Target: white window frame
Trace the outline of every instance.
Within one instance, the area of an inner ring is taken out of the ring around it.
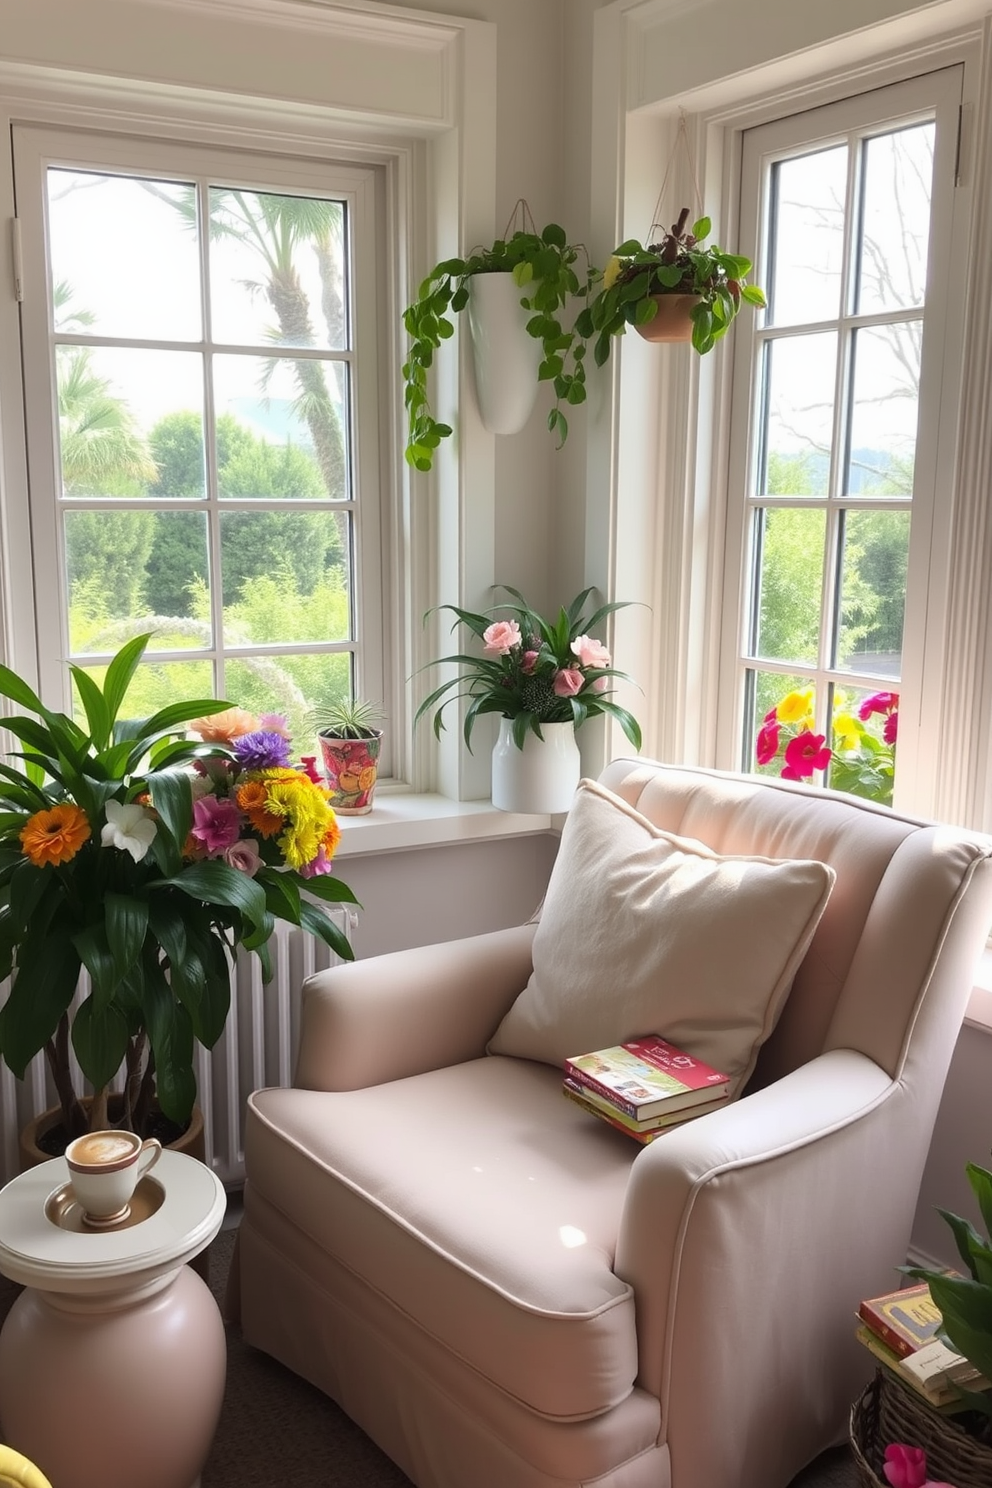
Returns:
[[[749,129],[743,137],[739,250],[754,260],[756,283],[767,280],[758,245],[770,163],[897,124],[933,117],[937,122],[931,218],[936,225],[929,257],[909,560],[900,699],[900,732],[893,804],[900,809],[927,811],[932,795],[937,739],[924,721],[938,710],[944,675],[934,660],[934,633],[941,634],[948,601],[948,495],[953,490],[956,422],[960,398],[960,357],[948,365],[948,346],[959,346],[967,269],[962,234],[954,235],[957,153],[964,70],[959,63]],[[717,725],[717,761],[728,768],[753,768],[753,738],[750,763],[742,762],[744,639],[748,629],[753,506],[747,495],[752,488],[753,444],[752,406],[762,338],[760,317],[746,317],[736,328],[730,416],[728,495],[720,685]],[[788,669],[822,679],[821,662],[808,666],[794,664]],[[818,706],[825,708],[824,688],[818,685]]]
[[[43,696],[71,705],[68,671],[63,662],[68,632],[68,601],[57,451],[57,419],[53,403],[54,375],[50,330],[52,312],[45,264],[46,178],[50,167],[181,180],[199,178],[257,189],[326,196],[345,201],[348,227],[348,320],[353,329],[350,349],[341,355],[352,373],[347,440],[352,476],[350,499],[340,505],[352,518],[354,568],[350,574],[352,634],[345,649],[354,653],[355,691],[360,696],[378,701],[388,693],[388,662],[383,652],[385,588],[382,571],[378,367],[382,337],[376,309],[384,297],[376,275],[377,197],[381,198],[380,171],[311,160],[233,151],[173,140],[14,125],[13,150],[22,261],[33,268],[22,277],[21,319],[33,548],[33,568],[40,683]],[[211,512],[211,571],[216,575],[219,538],[216,523],[225,503],[209,496],[195,504],[162,502],[160,508]],[[238,655],[224,648],[219,594],[213,586],[213,643],[196,650],[209,660]],[[307,642],[260,647],[259,654],[306,653]],[[384,738],[383,775],[390,775],[389,734]],[[190,652],[161,653],[167,660],[190,660]],[[215,690],[220,697],[229,695],[221,677]]]

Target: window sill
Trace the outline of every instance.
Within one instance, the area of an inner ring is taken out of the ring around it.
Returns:
[[[975,984],[967,1007],[964,1021],[968,1025],[992,1034],[992,946],[985,951],[975,975]]]
[[[457,802],[436,794],[387,791],[377,793],[373,810],[364,816],[338,816],[342,835],[336,858],[427,847],[464,842],[539,834],[551,831],[553,820],[551,816],[515,814],[495,809],[489,801]]]

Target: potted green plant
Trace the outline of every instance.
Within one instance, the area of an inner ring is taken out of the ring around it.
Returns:
[[[492,801],[500,809],[550,813],[567,809],[579,777],[579,757],[573,732],[590,718],[606,714],[616,720],[636,751],[641,747],[641,730],[634,716],[612,698],[612,679],[631,680],[613,667],[609,650],[590,633],[614,610],[626,607],[626,602],[605,603],[586,616],[585,608],[594,590],[588,587],[549,621],[533,610],[515,588],[500,586],[516,602],[497,605],[488,616],[449,605],[439,607],[456,615],[452,629],[462,624],[482,642],[482,653],[457,653],[430,665],[457,664],[462,670],[430,692],[417,709],[415,721],[434,708],[433,729],[438,738],[444,725],[443,710],[459,698],[469,699],[463,726],[465,742],[470,751],[474,726],[482,714],[498,714],[501,728],[493,753]]]
[[[116,1123],[148,1135],[154,1107],[181,1132],[195,1102],[194,1044],[214,1045],[230,1010],[230,959],[240,946],[258,955],[266,981],[272,977],[267,945],[277,918],[314,933],[346,960],[354,955],[346,938],[320,904],[355,903],[351,890],[329,872],[340,831],[324,790],[310,772],[292,766],[284,719],[254,716],[211,698],[175,702],[146,719],[122,719],[120,711],[150,635],[129,641],[110,661],[101,686],[82,668],[70,667],[86,726],[48,708],[19,675],[0,666],[0,694],[28,713],[1,720],[21,746],[0,767],[0,979],[11,976],[11,990],[0,1014],[0,1055],[19,1079],[33,1056],[43,1049],[60,1100],[62,1139],[108,1126],[108,1087],[122,1069],[126,1078]],[[85,1107],[72,1077],[70,1048],[94,1094]],[[73,1014],[72,1005],[83,970],[91,988]]]
[[[366,700],[343,697],[322,708],[313,710],[307,720],[316,728],[325,777],[334,809],[341,815],[367,814],[372,808],[377,780],[382,738],[382,711],[378,704]]]
[[[585,250],[568,242],[563,228],[551,222],[540,231],[518,230],[493,242],[488,248],[478,247],[465,258],[450,258],[437,263],[420,285],[416,300],[404,311],[403,322],[410,340],[403,372],[408,423],[407,462],[417,470],[430,471],[436,448],[453,430],[433,417],[428,386],[428,373],[440,344],[454,334],[453,316],[473,306],[473,286],[479,279],[503,276],[513,303],[496,314],[494,337],[519,306],[524,311],[523,331],[532,341],[536,357],[529,376],[493,379],[494,397],[524,389],[528,400],[505,415],[501,411],[487,420],[487,408],[483,406],[483,419],[494,432],[509,433],[522,426],[541,382],[551,382],[556,400],[548,416],[548,429],[559,437],[559,448],[567,439],[568,423],[563,407],[585,402],[585,343],[572,326],[563,323],[563,312],[573,299],[587,296],[597,273],[587,262],[583,278],[575,268]],[[477,389],[483,397],[489,384],[479,369],[486,335],[476,335]]]
[[[636,239],[629,239],[616,248],[601,277],[601,287],[577,317],[576,330],[580,337],[592,341],[595,364],[602,366],[608,360],[613,338],[624,334],[629,324],[648,340],[690,340],[697,353],[705,354],[727,333],[743,303],[762,307],[766,302],[762,289],[746,283],[752,260],[704,243],[712,228],[709,217],[701,217],[688,229],[688,207],[660,240],[645,247]]]

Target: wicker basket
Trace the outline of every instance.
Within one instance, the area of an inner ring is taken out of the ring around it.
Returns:
[[[934,1410],[910,1388],[903,1385],[886,1370],[877,1370],[875,1377],[852,1408],[850,1420],[850,1444],[862,1488],[889,1488],[882,1472],[885,1447],[893,1442],[921,1447],[926,1451],[928,1477],[951,1483],[956,1488],[989,1488],[992,1483],[992,1439],[982,1440],[964,1431],[954,1418]],[[983,1418],[972,1416],[981,1429],[992,1437]]]

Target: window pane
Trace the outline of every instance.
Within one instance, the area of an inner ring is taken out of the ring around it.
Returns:
[[[765,287],[769,300],[767,324],[785,325],[836,318],[839,310],[844,240],[844,208],[848,153],[846,144],[773,164],[771,179],[771,204],[770,283]]]
[[[123,702],[120,717],[125,718],[147,717],[179,699],[215,698],[217,693],[213,677],[213,666],[208,660],[183,662],[143,662],[137,667]],[[102,638],[96,637],[92,650],[113,653],[124,641],[119,632],[107,632]],[[105,680],[107,668],[103,666],[84,666],[83,670],[102,687]],[[86,727],[85,715],[74,690],[76,717],[81,726]]]
[[[210,272],[212,339],[226,344],[295,346],[345,349],[348,345],[344,266],[345,207],[341,202],[215,187],[210,189]]]
[[[346,563],[347,529],[342,537],[338,515],[329,511],[306,512],[252,511],[223,513],[220,518],[221,556],[226,644],[234,646],[249,644],[279,644],[292,641],[333,642],[350,640],[350,598]]]
[[[160,441],[167,446],[178,414],[198,423],[202,406],[202,359],[193,353],[84,346],[59,346],[56,353],[62,492],[71,497],[198,494],[194,452],[186,489],[164,489],[154,454]],[[195,447],[195,434],[188,442]]]
[[[118,644],[144,628],[156,631],[155,647],[169,650],[206,647],[211,641],[206,585],[207,559],[205,520],[199,513],[159,513],[149,509],[69,510],[63,514],[72,654],[116,648],[102,637],[113,627]]]
[[[817,731],[815,683],[807,676],[759,672],[749,672],[747,679],[748,705],[745,722],[745,737],[748,742],[748,754],[743,767],[754,773],[795,779],[810,778],[816,768],[823,769],[826,763],[822,756],[825,740]]]
[[[886,804],[891,804],[894,778],[899,696],[897,691],[869,691],[852,688],[838,689],[834,691],[830,742],[833,753],[827,781],[831,787]]]
[[[861,314],[923,305],[926,281],[935,126],[930,122],[868,139],[863,144],[862,219],[856,308]]]
[[[818,658],[826,524],[826,516],[822,510],[784,509],[775,508],[756,514],[758,542],[760,546],[758,620],[755,655],[768,660],[792,661],[815,665]]]
[[[762,492],[819,496],[827,494],[832,437],[837,338],[834,333],[777,339],[766,344],[764,366],[766,397],[765,423],[760,480]]]
[[[201,307],[195,191],[191,184],[52,168],[47,175],[55,331],[156,340],[197,340],[201,334]]]
[[[320,748],[308,715],[313,709],[327,706],[332,700],[352,695],[352,657],[348,651],[318,654],[266,656],[230,659],[226,664],[225,694],[254,713],[275,711],[285,715],[296,753],[314,755],[320,762]]]
[[[896,679],[900,676],[910,529],[910,512],[850,511],[845,514],[842,543],[841,600],[836,665],[848,671],[867,672]]]
[[[922,337],[921,319],[868,329],[863,327],[854,333],[851,425],[846,487],[849,494],[912,496],[918,417],[920,352]]]
[[[218,481],[220,497],[314,497],[346,499],[349,492],[346,398],[338,378],[347,379],[347,367],[311,360],[262,359],[250,356],[219,355],[214,360],[214,381],[218,436]],[[221,451],[222,433],[227,446]]]

